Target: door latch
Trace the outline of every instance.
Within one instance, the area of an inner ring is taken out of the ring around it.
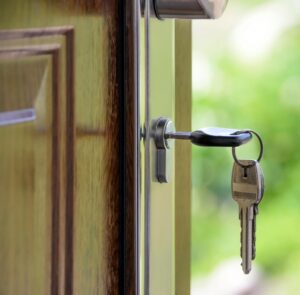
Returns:
[[[166,118],[161,117],[154,122],[153,129],[153,133],[156,150],[156,177],[159,183],[168,183],[170,179],[171,165],[171,147],[172,149],[174,139],[183,140],[190,140],[190,142],[198,146],[211,147],[237,147],[246,143],[252,139],[252,133],[248,130],[241,130],[211,127],[205,128],[191,132],[176,132],[175,127],[172,121]]]

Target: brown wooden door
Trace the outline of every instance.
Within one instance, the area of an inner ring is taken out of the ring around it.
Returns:
[[[190,85],[191,57],[190,23],[177,23],[173,20],[163,22],[153,18],[142,20],[139,0],[118,1],[56,0],[0,0],[0,237],[0,295],[81,294],[143,294],[164,295],[189,293],[189,232],[190,144],[178,143],[174,151],[173,180],[169,185],[161,185],[153,181],[153,141],[152,137],[141,138],[140,131],[144,127],[149,130],[152,121],[162,115],[174,120],[178,130],[190,130]],[[150,24],[150,31],[143,35],[148,42],[138,35],[144,21]],[[146,52],[151,62],[143,65]],[[143,96],[150,90],[150,96]],[[145,83],[148,76],[150,84]]]
[[[0,2],[0,207],[0,294],[10,295],[27,294],[117,294],[127,292],[134,295],[136,288],[135,208],[137,193],[137,140],[138,120],[136,104],[137,100],[137,20],[140,1],[56,1],[12,0]]]

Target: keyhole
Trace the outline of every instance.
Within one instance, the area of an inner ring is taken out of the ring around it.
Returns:
[[[247,168],[248,167],[244,167],[244,176],[242,177],[247,178],[248,177]]]

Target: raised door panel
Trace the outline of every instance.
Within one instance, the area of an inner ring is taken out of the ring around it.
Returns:
[[[61,265],[60,252],[64,222],[60,217],[65,189],[63,185],[64,175],[64,158],[65,124],[66,120],[63,115],[66,103],[65,86],[66,78],[60,78],[66,73],[65,66],[65,60],[61,56],[65,51],[61,40],[51,38],[37,46],[33,40],[48,35],[36,30],[12,30],[8,31],[0,31],[0,92],[1,96],[0,105],[0,153],[1,221],[0,238],[2,242],[0,254],[1,260],[1,277],[0,289],[2,294],[48,294],[58,288]]]

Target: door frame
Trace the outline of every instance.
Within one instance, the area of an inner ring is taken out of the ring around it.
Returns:
[[[120,246],[121,251],[120,256],[120,294],[138,294],[139,286],[139,245],[138,241],[139,231],[139,202],[140,180],[139,170],[140,164],[139,153],[140,139],[139,92],[140,92],[139,59],[140,52],[139,45],[139,30],[141,13],[140,4],[140,0],[119,0],[120,12],[119,28],[120,32],[119,64],[118,77],[119,82],[120,116],[119,124],[120,130],[119,144],[120,160],[120,209],[120,220],[119,224]]]

